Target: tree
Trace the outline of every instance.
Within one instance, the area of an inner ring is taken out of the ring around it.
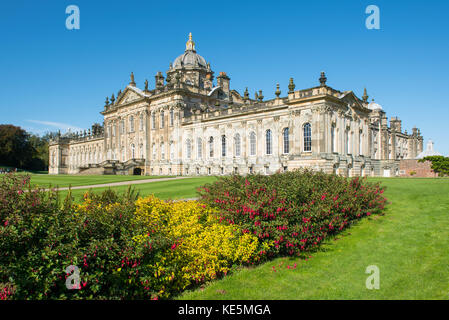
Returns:
[[[433,164],[431,164],[431,168],[434,172],[439,174],[441,176],[449,175],[449,157],[439,156],[429,156],[419,160],[419,162],[422,162],[429,161]]]
[[[49,160],[49,141],[54,138],[59,134],[56,132],[46,132],[42,137],[35,135],[31,135],[30,139],[34,148],[36,149],[37,153],[36,158],[35,156],[36,162],[33,170],[48,170]]]
[[[30,142],[30,135],[26,131],[19,127],[8,124],[0,125],[0,164],[2,165],[25,168],[30,164],[36,151]]]
[[[48,148],[49,141],[54,138],[57,134],[56,132],[47,132],[41,137],[37,135],[28,133],[21,128],[10,124],[3,125],[0,125],[0,165],[9,166],[29,170],[33,170],[38,171],[47,170],[49,161]]]

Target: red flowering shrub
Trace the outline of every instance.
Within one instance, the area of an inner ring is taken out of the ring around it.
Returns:
[[[203,186],[199,191],[202,201],[219,210],[220,218],[230,224],[238,224],[244,233],[251,233],[257,236],[264,243],[269,245],[269,249],[259,251],[260,256],[289,255],[298,255],[302,252],[316,248],[328,236],[339,232],[350,225],[352,221],[367,215],[379,213],[384,207],[386,200],[382,195],[384,190],[377,184],[368,183],[365,179],[355,178],[351,179],[309,170],[299,170],[291,172],[279,173],[270,176],[258,175],[241,176],[237,175],[221,178],[214,183]]]

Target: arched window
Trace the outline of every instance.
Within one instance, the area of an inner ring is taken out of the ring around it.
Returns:
[[[164,160],[165,158],[165,146],[164,142],[162,142],[160,147],[161,149],[161,159]]]
[[[164,112],[165,111],[161,110],[160,115],[160,128],[164,128]]]
[[[129,128],[130,132],[134,132],[134,117],[131,115],[129,118]]]
[[[186,154],[188,159],[192,158],[191,157],[191,143],[190,139],[187,139],[186,142]]]
[[[200,159],[202,158],[202,140],[201,138],[197,138],[197,158]]]
[[[255,156],[256,154],[256,136],[255,132],[251,132],[250,135],[250,154],[251,156]]]
[[[124,120],[121,120],[120,123],[120,134],[124,134],[125,130],[125,124]]]
[[[141,112],[139,119],[139,123],[140,131],[143,131],[144,127],[144,124],[143,115]]]
[[[289,128],[284,128],[283,133],[283,152],[284,154],[288,154],[289,152]]]
[[[214,140],[212,136],[209,139],[209,154],[210,158],[213,158],[214,156]]]
[[[304,151],[306,152],[310,152],[312,149],[311,129],[311,127],[310,123],[306,123],[304,126],[303,130],[304,132]]]
[[[154,111],[151,115],[151,125],[152,129],[155,129],[156,127],[156,117]]]
[[[241,153],[241,146],[240,139],[240,135],[237,133],[234,138],[235,154],[236,157],[240,157]]]
[[[226,136],[224,135],[223,134],[221,138],[222,146],[222,157],[225,157],[226,155]]]
[[[269,128],[266,132],[266,153],[267,155],[271,155],[272,153],[272,133],[270,129]]]
[[[172,109],[170,109],[170,126],[173,126],[174,124],[174,110]]]
[[[135,145],[133,144],[131,144],[131,158],[134,159],[135,157]]]

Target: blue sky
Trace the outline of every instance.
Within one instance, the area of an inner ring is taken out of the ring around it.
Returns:
[[[0,94],[0,123],[11,123],[37,133],[68,128],[88,128],[93,123],[102,121],[101,111],[106,97],[128,85],[130,71],[134,72],[137,85],[142,88],[146,78],[154,88],[154,75],[159,71],[165,72],[172,61],[184,51],[188,33],[192,31],[197,51],[208,61],[215,72],[225,71],[231,78],[231,87],[242,93],[247,86],[252,96],[255,90],[262,90],[266,99],[274,97],[275,85],[279,82],[284,95],[287,91],[288,79],[294,77],[297,90],[316,86],[321,71],[325,71],[328,79],[327,84],[339,90],[353,90],[360,98],[366,86],[370,97],[383,106],[389,116],[399,116],[409,133],[414,125],[419,126],[426,142],[430,137],[435,143],[435,149],[445,155],[449,155],[449,137],[448,133],[449,107],[446,94],[449,90],[449,18],[449,1],[439,1],[361,1],[357,0],[337,1],[167,1],[22,1],[3,1],[0,5]],[[380,8],[380,30],[368,30],[365,26],[365,8],[372,3]],[[65,28],[66,7],[73,4],[80,8],[80,30],[69,30]]]

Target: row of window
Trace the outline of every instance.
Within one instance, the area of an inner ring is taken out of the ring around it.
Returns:
[[[159,115],[160,119],[159,124],[160,125],[159,128],[164,128],[165,118],[164,120],[165,114],[166,113],[162,110],[161,110]],[[173,126],[174,124],[174,111],[172,108],[169,112],[169,126]],[[156,129],[156,115],[154,111],[151,115],[151,127],[152,129]]]
[[[130,132],[135,132],[135,122],[133,114],[131,115],[128,120],[129,123],[128,127]],[[108,127],[108,136],[116,136],[115,126],[110,124]],[[119,123],[119,133],[124,135],[125,131],[125,120],[121,120]],[[160,118],[159,125],[160,123],[160,128],[164,128],[164,124],[165,122],[164,118],[166,113],[162,110],[160,113]],[[153,112],[151,115],[151,128],[156,130],[156,114]],[[174,126],[174,110],[170,110],[169,115],[169,126]],[[142,132],[144,129],[144,118],[142,113],[139,120],[139,128]]]
[[[349,133],[349,131],[345,129],[344,134],[344,153],[347,154],[351,154],[352,152],[354,138],[354,134],[353,132]],[[336,129],[333,125],[331,128],[331,149],[333,153],[337,153],[337,134],[335,133]],[[359,150],[359,155],[363,154],[362,136],[362,132],[360,132],[358,136],[359,142],[358,140]]]
[[[311,124],[307,122],[303,127],[304,137],[304,144],[303,148],[304,152],[310,152],[312,147]],[[265,152],[268,156],[273,154],[273,135],[271,129],[265,131]],[[283,149],[282,150],[283,154],[288,154],[290,151],[290,143],[289,128],[285,128],[282,130],[283,144]],[[255,132],[251,132],[249,136],[249,152],[250,156],[256,156],[256,149],[257,141]],[[241,139],[240,134],[237,133],[234,137],[234,155],[237,157],[241,156]],[[221,156],[224,157],[227,155],[227,139],[226,135],[221,135]],[[211,136],[208,140],[209,150],[209,157],[214,157],[214,137]],[[192,144],[190,139],[186,139],[186,154],[187,158],[191,159]],[[197,158],[202,158],[202,138],[197,138]]]
[[[129,132],[134,132],[135,130],[135,120],[133,115],[131,115],[128,120],[128,124]],[[107,133],[108,137],[115,137],[116,135],[116,128],[114,124],[108,126]],[[125,131],[125,120],[120,120],[119,125],[119,133],[124,135]],[[144,117],[142,113],[139,118],[139,130],[142,131],[144,130]]]

